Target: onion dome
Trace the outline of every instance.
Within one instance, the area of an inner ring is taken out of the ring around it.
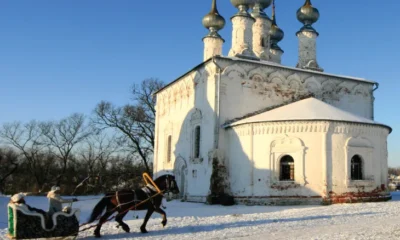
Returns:
[[[249,7],[253,5],[255,1],[256,0],[230,0],[233,5],[240,10],[240,11],[233,16],[240,16],[251,17],[251,16],[248,12]]]
[[[278,46],[278,42],[280,42],[284,37],[284,33],[282,29],[277,26],[275,12],[275,0],[273,0],[272,13],[272,23],[271,28],[269,32],[271,41],[271,48],[277,50],[279,50],[284,51]]]
[[[264,18],[270,19],[269,18],[265,12],[264,10],[270,6],[272,2],[272,0],[255,0],[251,7],[253,8],[251,15],[254,18],[259,18],[257,17]]]
[[[320,15],[318,9],[313,7],[311,3],[311,0],[306,0],[305,4],[297,11],[297,18],[300,22],[304,24],[304,25],[300,31],[305,31],[314,32],[318,34],[315,29],[311,26],[314,23],[318,21]]]
[[[204,17],[202,21],[203,26],[208,29],[209,29],[210,33],[206,36],[211,37],[217,37],[221,38],[217,31],[221,30],[225,25],[225,20],[219,13],[217,9],[216,2],[216,0],[212,0],[212,8],[210,12],[206,15]]]

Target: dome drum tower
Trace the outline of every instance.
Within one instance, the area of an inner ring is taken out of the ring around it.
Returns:
[[[256,56],[262,60],[270,60],[270,37],[269,32],[271,28],[272,22],[271,20],[264,11],[267,8],[271,5],[272,0],[256,0],[251,7],[253,10],[251,15],[255,20],[252,31],[253,31],[253,50]]]
[[[299,40],[299,58],[298,62],[296,66],[298,68],[308,69],[316,71],[324,71],[319,66],[317,62],[316,49],[316,40],[319,34],[312,26],[319,18],[319,13],[318,9],[314,8],[311,3],[311,0],[306,0],[305,4],[297,11],[297,19],[304,25],[296,34]]]
[[[225,42],[223,38],[219,35],[218,31],[222,29],[225,25],[225,20],[219,13],[217,9],[216,0],[212,0],[212,6],[211,11],[203,18],[202,23],[205,28],[209,29],[209,33],[203,38],[204,46],[204,61],[214,56],[222,55],[222,47],[224,42]]]
[[[231,19],[233,27],[232,36],[232,45],[230,50],[228,56],[233,57],[238,57],[254,59],[258,59],[256,55],[254,54],[253,49],[253,30],[252,30],[255,20],[248,12],[249,7],[253,5],[253,0],[231,0],[231,3],[239,10]]]

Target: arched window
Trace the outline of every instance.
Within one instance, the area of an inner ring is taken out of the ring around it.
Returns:
[[[351,160],[351,180],[361,180],[363,179],[362,168],[362,160],[360,156],[358,155],[354,155]]]
[[[172,144],[172,139],[171,135],[169,135],[167,141],[167,161],[168,163],[171,162]]]
[[[201,138],[200,133],[200,126],[196,126],[195,130],[194,139],[195,137],[194,142],[194,158],[199,158],[200,156],[200,136]]]
[[[282,157],[280,161],[280,180],[283,181],[294,181],[294,160],[291,156],[287,155],[283,157]]]

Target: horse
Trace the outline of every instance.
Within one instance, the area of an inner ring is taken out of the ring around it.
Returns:
[[[147,233],[146,224],[154,211],[162,215],[163,218],[161,223],[164,227],[167,223],[167,217],[165,212],[160,208],[163,196],[162,194],[155,195],[159,192],[152,184],[148,184],[144,187],[139,189],[131,190],[126,189],[114,192],[109,192],[97,203],[92,212],[87,223],[91,223],[98,219],[105,208],[106,211],[100,218],[94,233],[97,238],[101,237],[100,231],[101,227],[113,213],[118,212],[115,219],[125,232],[130,232],[129,226],[122,221],[124,217],[130,210],[134,211],[141,210],[148,210],[140,229],[142,233]],[[157,178],[154,182],[162,193],[167,193],[171,192],[174,194],[179,194],[179,189],[173,175],[167,174]]]

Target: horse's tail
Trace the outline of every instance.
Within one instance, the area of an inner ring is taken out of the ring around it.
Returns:
[[[91,223],[97,219],[101,214],[106,207],[108,202],[110,201],[110,198],[106,196],[105,196],[97,203],[92,212],[87,223]]]

